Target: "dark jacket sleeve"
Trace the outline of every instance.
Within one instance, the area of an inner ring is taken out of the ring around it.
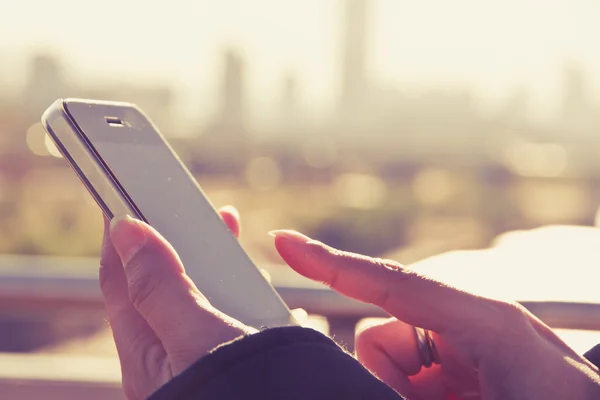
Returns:
[[[594,347],[584,354],[584,358],[585,357],[592,363],[597,367],[600,368],[600,344]]]
[[[269,329],[240,339],[220,347],[198,361],[187,370],[175,377],[151,396],[149,400],[178,399],[184,400],[243,399],[330,400],[335,399],[356,400],[361,399],[402,400],[401,396],[380,381],[366,370],[361,364],[343,350],[330,339],[318,332],[307,328],[295,327]]]

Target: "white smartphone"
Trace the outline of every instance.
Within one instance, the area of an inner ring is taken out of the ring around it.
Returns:
[[[271,285],[247,255],[235,237],[222,220],[195,180],[148,117],[135,104],[75,99],[59,99],[42,115],[42,123],[65,158],[77,174],[108,218],[127,214],[150,224],[172,244],[184,264],[187,273],[200,290],[217,309],[252,327],[295,325],[295,321],[289,309]]]

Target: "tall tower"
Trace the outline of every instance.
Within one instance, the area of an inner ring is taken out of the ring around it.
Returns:
[[[284,79],[282,87],[281,99],[279,100],[281,101],[280,105],[282,113],[286,117],[293,117],[297,110],[298,94],[298,90],[296,78],[293,74],[288,74]]]
[[[25,88],[23,92],[23,101],[26,105],[28,112],[37,119],[40,113],[44,111],[50,104],[58,98],[64,97],[68,97],[69,89],[65,81],[63,67],[59,58],[49,54],[35,54],[30,60],[28,80]]]
[[[571,65],[564,69],[563,108],[563,112],[566,118],[572,117],[577,118],[587,111],[588,103],[588,95],[587,91],[588,85],[587,78],[583,70],[576,65]]]
[[[302,112],[302,108],[300,103],[298,82],[296,77],[293,73],[289,73],[283,78],[280,95],[278,101],[278,113],[276,119],[278,140],[286,141],[290,141],[298,140],[302,134],[306,133],[304,124],[306,121],[306,115]]]
[[[224,59],[224,65],[221,98],[221,106],[219,120],[227,126],[238,128],[242,126],[244,121],[244,64],[241,56],[233,50],[230,49],[225,52]]]
[[[342,110],[351,112],[359,108],[363,101],[368,90],[368,85],[366,73],[367,18],[367,2],[370,0],[344,0],[343,31],[342,79],[340,105]]]

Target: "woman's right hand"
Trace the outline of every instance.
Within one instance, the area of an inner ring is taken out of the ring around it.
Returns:
[[[359,360],[383,381],[410,399],[545,399],[600,399],[600,380],[597,368],[573,351],[542,322],[518,304],[489,299],[462,291],[418,274],[392,261],[376,259],[337,250],[292,231],[277,231],[275,235],[276,247],[283,258],[294,270],[311,279],[325,283],[346,296],[381,307],[395,318],[383,324],[368,329],[359,334],[356,345]],[[432,331],[442,365],[424,369],[422,365],[416,342],[413,325]]]

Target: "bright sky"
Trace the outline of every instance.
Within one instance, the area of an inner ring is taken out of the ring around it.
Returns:
[[[247,56],[251,98],[257,108],[267,109],[275,103],[283,75],[289,70],[297,72],[307,102],[315,106],[330,106],[335,97],[340,46],[342,0],[174,0],[164,1],[118,0],[89,1],[73,0],[2,0],[0,15],[0,82],[21,82],[25,58],[33,49],[50,47],[62,54],[72,75],[78,79],[118,78],[126,80],[160,80],[174,83],[188,101],[188,109],[212,108],[220,64],[220,50],[227,45],[237,45]],[[446,83],[470,85],[485,96],[499,97],[521,85],[529,87],[541,101],[553,101],[562,66],[569,58],[578,61],[592,74],[600,72],[600,52],[596,46],[600,31],[600,2],[591,0],[372,0],[369,67],[373,78],[378,81],[397,85]]]

